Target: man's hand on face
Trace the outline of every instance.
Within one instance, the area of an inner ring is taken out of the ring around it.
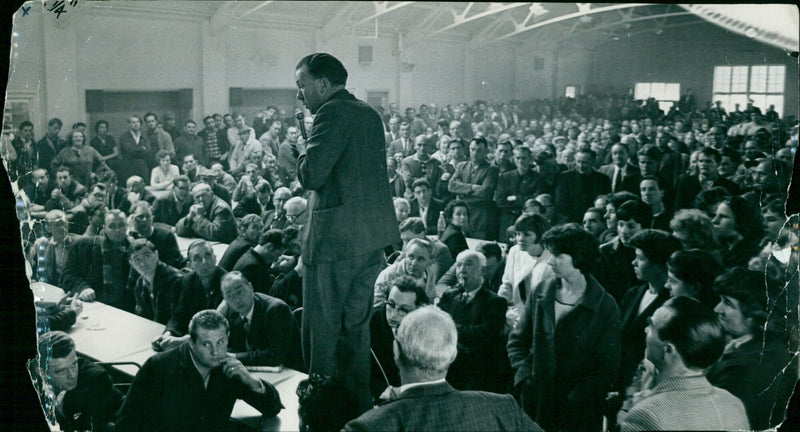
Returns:
[[[265,390],[261,382],[255,378],[247,371],[245,366],[237,359],[230,356],[223,360],[221,366],[224,374],[229,378],[233,379],[233,378],[237,379],[249,387],[253,392],[263,393]]]

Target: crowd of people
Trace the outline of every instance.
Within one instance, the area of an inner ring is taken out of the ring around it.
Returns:
[[[665,114],[654,100],[635,101],[629,96],[592,94],[554,100],[491,102],[399,109],[395,103],[377,108],[384,122],[387,173],[401,242],[388,246],[374,289],[371,335],[370,400],[382,406],[347,424],[361,413],[340,409],[341,417],[319,415],[344,402],[335,389],[340,383],[314,375],[297,390],[308,430],[487,429],[601,430],[604,416],[610,429],[763,429],[778,425],[797,379],[798,319],[798,220],[785,216],[784,205],[797,147],[797,119],[779,117],[771,106],[765,113],[751,104],[728,113],[717,103],[698,107],[689,91]],[[117,430],[203,430],[224,425],[235,397],[250,399],[268,416],[281,408],[272,387],[246,373],[245,365],[284,366],[307,371],[301,344],[304,269],[301,237],[310,211],[309,193],[298,180],[298,158],[307,150],[295,116],[270,105],[249,122],[243,113],[206,116],[201,131],[192,119],[178,127],[174,114],[130,116],[125,133],[114,139],[108,121],[97,120],[91,141],[83,123],[76,123],[64,139],[61,120],[53,117],[38,142],[31,122],[23,122],[2,153],[14,185],[31,279],[60,286],[69,296],[48,310],[45,346],[52,346],[43,396],[65,430],[101,429],[116,422]],[[174,353],[142,368],[126,398],[116,393],[102,370],[74,357],[76,348],[66,334],[86,302],[99,301],[167,326],[153,348]],[[203,379],[188,389],[176,384],[164,370],[177,373],[193,360]],[[397,398],[412,382],[447,382],[405,400]],[[410,416],[414,397],[423,400],[447,395]],[[183,255],[175,236],[196,238]],[[183,414],[168,413],[161,408],[169,397]],[[103,390],[102,402],[75,394]],[[218,260],[211,243],[230,244]],[[311,135],[314,117],[305,117],[303,127]],[[209,394],[221,394],[218,405],[210,404]],[[489,393],[513,394],[516,401]]]

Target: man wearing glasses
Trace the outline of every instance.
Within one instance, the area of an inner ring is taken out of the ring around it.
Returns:
[[[408,276],[401,276],[394,281],[386,302],[374,308],[370,323],[371,351],[370,391],[376,403],[381,399],[381,395],[388,386],[399,387],[401,383],[398,368],[393,359],[393,344],[398,326],[406,315],[420,306],[431,303],[423,286]]]
[[[301,228],[305,225],[307,218],[306,213],[307,203],[306,199],[299,197],[293,197],[288,199],[284,205],[285,215],[286,215],[287,225],[294,225]]]

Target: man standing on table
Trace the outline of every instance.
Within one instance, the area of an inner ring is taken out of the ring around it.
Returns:
[[[347,390],[358,402],[359,413],[373,406],[369,389],[370,363],[370,345],[369,326],[374,284],[382,264],[384,247],[400,241],[387,178],[384,129],[380,115],[366,103],[357,99],[345,89],[347,72],[339,60],[327,53],[315,53],[304,58],[297,64],[295,75],[299,98],[315,118],[306,150],[299,155],[297,170],[299,182],[312,193],[307,204],[310,214],[304,229],[304,245],[302,249],[302,261],[305,267],[303,288],[304,306],[302,329],[304,357],[311,373],[318,373],[342,379]]]

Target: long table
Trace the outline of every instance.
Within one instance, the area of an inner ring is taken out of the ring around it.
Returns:
[[[75,342],[77,350],[83,355],[99,362],[132,362],[140,366],[156,353],[152,348],[151,341],[163,333],[165,326],[100,302],[85,302],[82,312],[68,332]],[[308,376],[304,373],[285,368],[279,372],[252,372],[253,375],[275,386],[285,407],[275,418],[263,419],[261,413],[242,400],[237,401],[230,416],[263,431],[299,430],[299,421],[297,417],[298,402],[295,390],[299,382]],[[36,299],[48,302],[56,302],[65,294],[61,288],[45,283],[38,282],[30,285]],[[113,366],[118,370],[133,378],[140,367],[126,364]]]

